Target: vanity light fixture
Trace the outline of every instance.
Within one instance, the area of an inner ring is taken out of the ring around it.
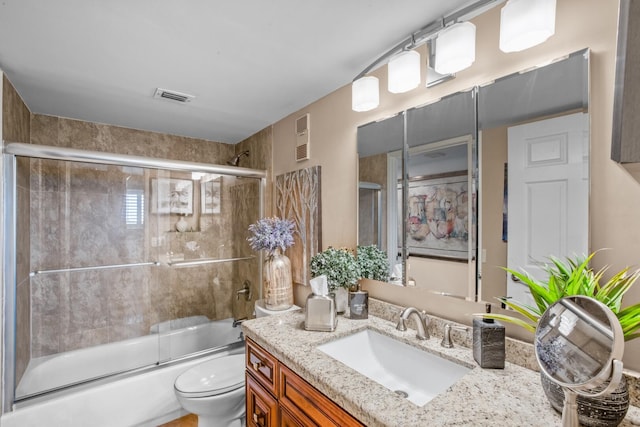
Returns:
[[[435,63],[435,71],[441,74],[453,74],[470,67],[475,60],[476,26],[470,22],[462,22],[451,25],[439,32],[435,41],[436,46]]]
[[[366,76],[355,80],[352,84],[352,110],[358,112],[362,112],[371,110],[377,108],[379,104],[379,79],[373,76]]]
[[[420,62],[420,55],[417,51],[411,50],[406,50],[391,58],[388,64],[388,90],[392,93],[403,93],[413,89],[419,85],[421,77]]]
[[[385,64],[389,63],[389,79],[388,90],[393,93],[402,93],[417,87],[421,79],[421,73],[420,54],[413,50],[426,43],[434,46],[438,33],[447,27],[459,22],[463,23],[488,10],[504,2],[506,0],[478,0],[434,21],[414,32],[378,58],[353,79],[352,88],[352,110],[357,111],[368,111],[377,107],[379,103],[379,95],[378,78],[366,75],[375,69]],[[433,65],[435,61],[433,53],[436,49],[430,49],[430,57],[427,66],[426,86],[430,87],[448,80],[455,76],[438,74],[434,69]],[[407,72],[409,77],[399,77],[403,75],[407,76]]]
[[[500,39],[499,46],[501,51],[506,52],[514,52],[521,51],[540,44],[545,41],[555,33],[556,0],[509,0],[501,10],[500,31]]]
[[[475,60],[475,27],[469,20],[504,2],[506,0],[479,0],[426,25],[413,33],[377,59],[353,79],[352,88],[352,109],[358,112],[371,110],[379,106],[379,90],[378,79],[367,74],[383,64],[388,64],[388,90],[393,93],[407,92],[420,84],[420,54],[413,49],[426,43],[431,47],[427,67],[426,87],[431,87],[453,78],[455,73],[469,67]],[[505,52],[513,52],[523,50],[543,42],[555,33],[555,20],[556,0],[508,0],[501,11],[500,32],[500,49]]]

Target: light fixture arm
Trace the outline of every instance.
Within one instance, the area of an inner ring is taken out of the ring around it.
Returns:
[[[378,58],[355,77],[353,81],[360,79],[370,72],[388,61],[392,57],[403,51],[413,49],[421,45],[434,38],[438,32],[447,26],[462,20],[468,20],[504,2],[506,0],[479,0],[426,25],[418,30],[414,32]]]

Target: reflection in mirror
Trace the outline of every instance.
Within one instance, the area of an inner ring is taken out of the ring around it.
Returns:
[[[614,313],[600,301],[584,296],[574,296],[561,299],[549,307],[539,320],[535,336],[535,354],[542,371],[545,375],[564,389],[565,395],[565,406],[563,412],[563,426],[578,426],[578,418],[576,400],[576,393],[588,396],[598,396],[608,393],[618,385],[622,374],[622,359],[624,348],[624,340],[622,328]],[[599,386],[608,381],[609,385],[602,391],[594,392],[589,390]]]
[[[358,245],[369,245],[374,244],[387,253],[393,273],[402,270],[394,267],[398,262],[399,246],[397,230],[398,216],[398,201],[396,191],[398,177],[402,168],[401,159],[401,151],[403,146],[404,130],[404,115],[400,114],[389,118],[361,126],[357,130],[359,165],[359,194],[358,209],[359,213],[358,232]]]
[[[380,184],[363,181],[359,181],[359,219],[358,217],[359,230],[358,245],[365,246],[374,245],[380,249],[386,248],[386,240],[382,234],[383,226],[383,210],[382,206],[383,196],[382,192],[383,186]]]
[[[475,90],[453,94],[430,104],[407,111],[407,210],[406,215],[407,221],[406,248],[408,277],[419,287],[440,293],[444,292],[463,297],[475,298],[475,284],[469,281],[470,273],[475,271],[475,235],[473,177],[475,169],[476,125]]]
[[[546,277],[540,265],[551,255],[561,258],[588,253],[589,136],[588,89],[589,51],[584,50],[542,67],[508,76],[479,88],[478,111],[480,135],[480,197],[479,244],[482,262],[478,265],[479,299],[490,301],[499,296],[509,296],[524,302],[532,301],[527,286],[516,281],[499,267],[505,266],[515,270],[524,269],[535,277]]]
[[[402,252],[408,254],[408,281],[435,292],[442,292],[472,300],[494,301],[496,297],[508,295],[525,301],[527,287],[513,282],[500,267],[523,268],[533,273],[549,255],[563,257],[588,253],[589,132],[588,99],[589,50],[583,50],[544,66],[507,76],[479,88],[451,95],[440,100],[358,128],[359,179],[363,188],[359,208],[359,244],[376,244],[388,253],[391,265],[402,266]],[[404,244],[402,205],[398,182],[407,189],[407,233]],[[436,204],[428,201],[431,183],[444,189]],[[407,157],[406,177],[402,176],[403,146]],[[398,277],[402,268],[391,269]],[[407,142],[404,148],[405,118]],[[467,177],[466,187],[461,181],[463,176]],[[518,219],[532,220],[518,224]],[[431,240],[442,246],[434,248]]]

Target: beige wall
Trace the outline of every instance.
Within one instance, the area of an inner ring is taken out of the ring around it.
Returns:
[[[627,170],[609,159],[610,154],[618,1],[612,0],[557,0],[556,34],[543,44],[522,52],[507,54],[498,51],[499,7],[473,20],[477,26],[477,58],[472,67],[459,73],[456,79],[431,89],[420,87],[406,94],[391,94],[386,91],[386,66],[373,73],[380,78],[381,93],[380,108],[369,112],[357,113],[351,110],[350,84],[345,86],[274,124],[273,128],[274,148],[273,168],[275,175],[303,167],[321,164],[323,177],[322,190],[323,246],[354,246],[356,242],[356,186],[357,176],[356,131],[357,126],[385,117],[409,107],[419,105],[446,95],[544,62],[584,48],[591,48],[591,179],[591,248],[612,248],[597,256],[595,267],[611,263],[613,269],[639,264],[640,257],[640,185],[633,175],[640,177],[640,168]],[[406,289],[385,285],[370,285],[371,294],[396,303],[416,305],[443,317],[471,324],[470,313],[482,310],[478,304],[434,296],[415,289]],[[294,159],[295,138],[294,119],[308,112],[311,118],[311,159],[297,164]],[[626,345],[625,362],[627,367],[640,370],[640,339]],[[640,285],[629,292],[627,303],[640,300]],[[298,304],[307,295],[309,289],[296,289]],[[527,337],[521,331],[512,332]],[[424,55],[425,50],[423,46],[420,51]]]
[[[482,209],[481,213],[483,246],[480,250],[486,249],[483,256],[481,294],[486,301],[495,301],[488,296],[501,296],[506,295],[506,273],[499,267],[507,265],[507,243],[502,240],[503,224],[502,214],[504,193],[504,165],[507,160],[507,126],[482,131],[481,139],[483,143],[481,157],[483,162],[482,177],[482,185],[480,192],[482,199]]]

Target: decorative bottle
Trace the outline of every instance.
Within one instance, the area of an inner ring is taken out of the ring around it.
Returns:
[[[505,363],[505,327],[501,324],[493,319],[479,318],[473,318],[473,355],[476,362],[483,368],[504,369]],[[491,304],[487,303],[485,307],[487,313],[491,313]]]

